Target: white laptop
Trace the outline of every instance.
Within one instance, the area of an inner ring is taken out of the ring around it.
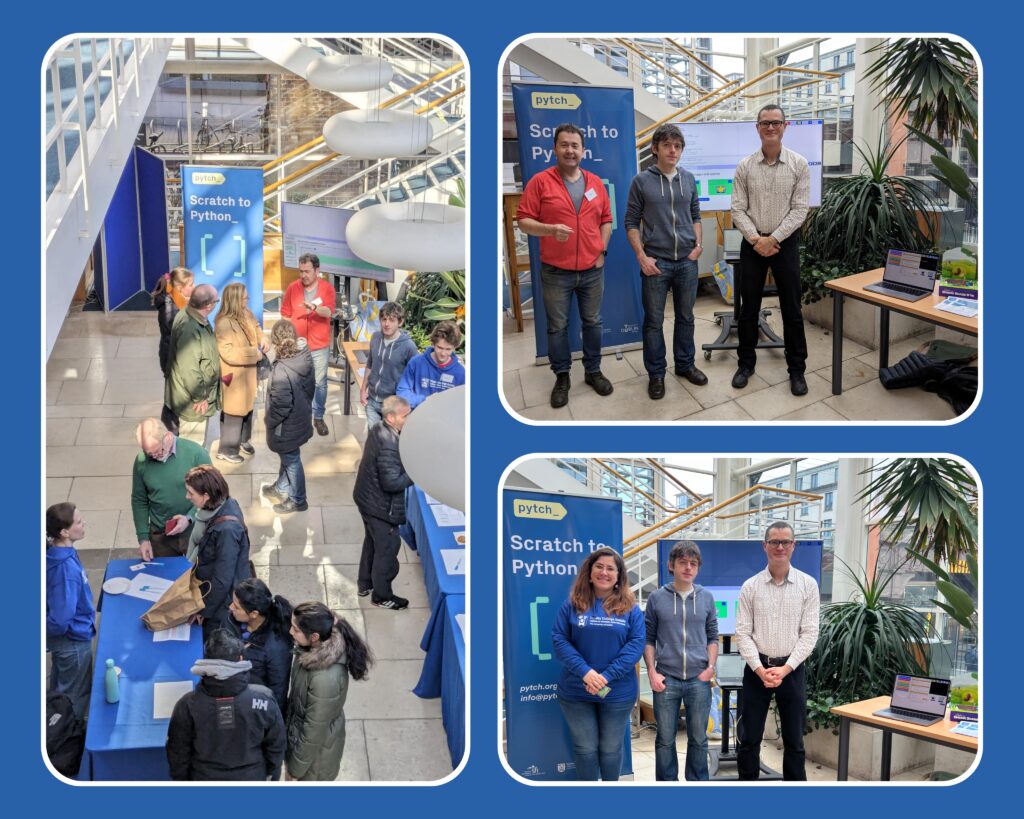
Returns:
[[[899,674],[895,678],[890,707],[876,711],[873,715],[924,726],[944,720],[950,692],[950,680],[945,679]]]
[[[892,248],[888,253],[882,281],[871,285],[866,285],[863,289],[907,301],[916,301],[932,294],[941,259],[938,255],[908,251]]]

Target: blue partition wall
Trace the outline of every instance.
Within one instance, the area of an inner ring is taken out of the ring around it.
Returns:
[[[146,150],[135,148],[140,235],[142,239],[143,288],[151,292],[158,278],[170,269],[165,184],[165,169],[163,161]]]

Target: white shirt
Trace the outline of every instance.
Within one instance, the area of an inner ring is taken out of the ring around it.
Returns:
[[[770,657],[789,657],[787,663],[794,671],[813,651],[819,632],[820,597],[817,583],[807,574],[791,566],[785,580],[777,584],[767,568],[745,581],[740,591],[736,623],[736,640],[738,651],[753,671],[762,666],[758,654]]]

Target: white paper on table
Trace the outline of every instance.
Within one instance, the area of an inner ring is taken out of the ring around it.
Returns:
[[[436,522],[439,527],[448,528],[458,526],[465,527],[465,516],[463,512],[448,506],[441,504],[430,506]]]
[[[954,728],[950,729],[950,733],[960,735],[971,737],[978,738],[979,734],[979,723],[970,721],[960,721]]]
[[[441,548],[440,553],[444,562],[447,574],[452,575],[465,575],[466,549],[447,549]]]
[[[455,615],[456,622],[460,630],[463,640],[465,640],[465,613],[459,613]]]
[[[171,717],[175,705],[180,698],[193,690],[193,681],[158,682],[153,683],[153,719],[167,719]]]
[[[134,576],[131,580],[131,585],[124,594],[157,603],[174,581],[142,573],[141,573]]]
[[[440,505],[442,502],[434,498],[430,495],[424,491],[424,495],[426,500],[429,505]]]
[[[191,627],[189,623],[184,623],[168,629],[160,630],[153,632],[153,642],[178,641],[189,641]]]

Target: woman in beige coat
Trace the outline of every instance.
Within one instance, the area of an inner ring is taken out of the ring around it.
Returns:
[[[247,305],[248,296],[245,286],[239,282],[226,286],[221,297],[221,308],[215,319],[215,330],[221,362],[222,390],[222,427],[218,459],[236,463],[244,462],[240,452],[251,455],[256,451],[250,443],[253,411],[257,390],[257,363],[269,346],[257,321]]]

